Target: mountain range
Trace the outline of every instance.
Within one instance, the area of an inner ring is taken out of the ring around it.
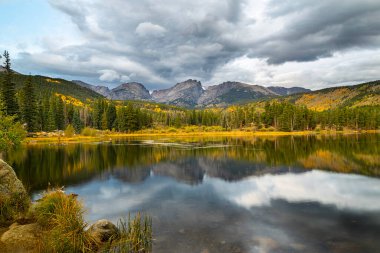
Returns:
[[[308,89],[298,87],[288,88],[272,86],[267,87],[236,82],[225,82],[221,84],[207,87],[203,87],[199,81],[189,79],[189,80],[179,83],[167,89],[157,90],[150,92],[141,84],[136,82],[125,83],[113,89],[103,86],[96,86],[80,81],[68,81],[63,79],[37,75],[33,76],[24,75],[14,71],[13,81],[16,85],[16,90],[20,90],[30,77],[37,93],[43,96],[47,94],[56,93],[74,98],[86,103],[98,98],[102,98],[106,97],[115,100],[132,100],[143,103],[162,103],[175,106],[191,108],[223,107],[234,104],[274,99],[279,100],[286,100],[292,103],[305,106],[310,109],[320,111],[337,108],[347,107],[380,106],[380,81],[375,81],[349,86],[341,86],[312,91]],[[3,68],[0,68],[0,82],[4,73]]]
[[[184,107],[203,107],[226,106],[232,104],[236,104],[264,98],[268,98],[301,93],[310,92],[311,90],[299,87],[286,88],[284,87],[266,87],[257,85],[253,85],[239,82],[225,82],[221,84],[210,86],[204,89],[200,81],[190,79],[186,81],[178,83],[171,88],[159,90],[154,90],[151,95],[144,85],[134,82],[122,84],[116,88],[110,89],[104,86],[96,86],[76,80],[72,81],[79,85],[90,89],[112,100],[136,100],[151,101],[173,105]]]

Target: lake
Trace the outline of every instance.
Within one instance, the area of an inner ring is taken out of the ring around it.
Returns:
[[[357,135],[263,137],[158,138],[138,138],[114,140],[108,142],[60,145],[32,145],[20,148],[5,155],[4,159],[15,168],[16,172],[36,200],[47,186],[65,186],[66,192],[76,192],[86,205],[88,221],[105,218],[117,222],[119,218],[141,211],[152,216],[154,235],[153,252],[209,253],[214,252],[251,252],[264,253],[303,252],[345,252],[380,252],[380,135],[375,134]]]

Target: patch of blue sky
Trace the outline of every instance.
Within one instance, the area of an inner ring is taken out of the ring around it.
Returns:
[[[64,36],[66,32],[71,33],[75,28],[67,16],[51,7],[47,0],[0,0],[0,51],[9,50],[12,56],[17,58],[16,54],[24,51],[33,52],[37,52],[44,49],[43,43],[46,38],[51,38],[55,36]]]

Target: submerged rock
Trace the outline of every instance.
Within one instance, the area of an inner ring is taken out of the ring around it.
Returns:
[[[1,249],[1,252],[26,252],[30,253],[34,252],[38,252],[39,245],[38,244],[40,240],[41,231],[41,227],[36,223],[29,224],[25,225],[20,225],[15,223],[10,226],[8,231],[7,231],[2,235],[0,240],[2,245],[6,249]]]
[[[103,219],[98,221],[92,225],[90,227],[88,230],[89,234],[93,236],[94,238],[100,242],[105,242],[109,240],[110,238],[114,238],[118,236],[119,231],[117,227],[111,222],[107,220]]]

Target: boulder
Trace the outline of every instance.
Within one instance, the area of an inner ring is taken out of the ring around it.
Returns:
[[[26,191],[22,183],[17,177],[13,169],[5,162],[1,159],[0,160],[0,196],[4,195],[17,194],[26,194]]]
[[[0,218],[0,223],[5,223],[13,220],[20,214],[27,210],[30,203],[29,197],[21,181],[17,177],[14,171],[7,163],[0,159],[0,207],[3,212]]]
[[[28,252],[26,253],[38,252],[39,247],[40,237],[42,230],[40,226],[36,223],[29,224],[25,225],[20,225],[14,222],[9,228],[0,238],[1,243],[0,245],[4,247],[4,249],[1,249],[1,252]]]
[[[119,232],[118,228],[111,222],[107,220],[103,219],[96,222],[92,225],[90,227],[88,230],[89,234],[97,240],[97,241],[102,242],[106,242],[110,239],[118,236]]]

